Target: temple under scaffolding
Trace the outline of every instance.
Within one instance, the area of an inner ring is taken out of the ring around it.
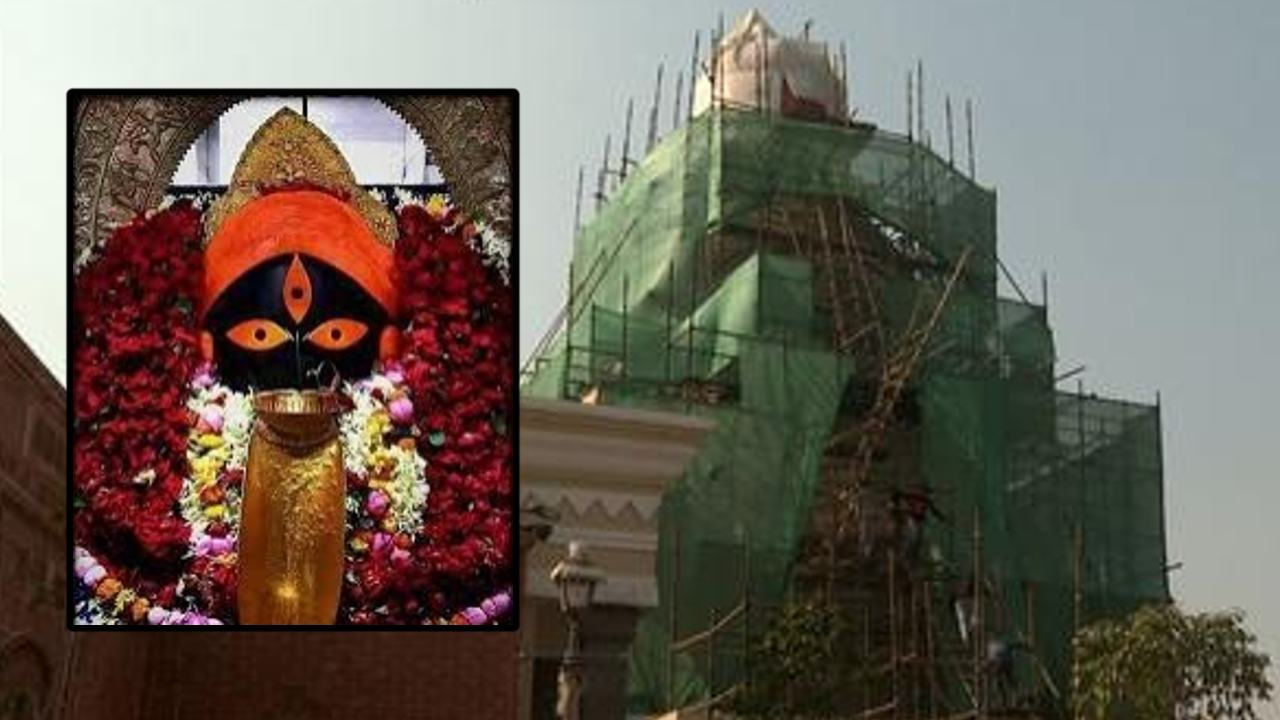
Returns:
[[[851,113],[845,56],[807,37],[780,36],[754,11],[694,60],[688,94],[677,80],[675,128],[658,134],[658,89],[643,157],[631,157],[629,127],[621,159],[599,171],[593,216],[576,228],[567,305],[524,370],[522,395],[696,415],[716,424],[701,451],[661,501],[657,558],[658,605],[641,616],[630,656],[629,701],[633,712],[653,713],[742,702],[761,673],[760,643],[783,607],[828,606],[843,619],[829,678],[832,711],[841,716],[929,718],[1026,714],[1062,716],[1070,692],[1071,638],[1074,627],[1167,596],[1159,407],[1060,390],[1045,303],[1029,300],[1009,277],[1017,298],[999,297],[995,193],[974,180],[971,122],[965,162],[956,161],[951,102],[945,101],[945,153],[926,129],[922,72],[909,73],[907,132],[888,131]]]

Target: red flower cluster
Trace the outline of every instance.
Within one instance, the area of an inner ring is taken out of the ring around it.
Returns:
[[[514,508],[509,423],[514,422],[513,296],[499,275],[468,243],[475,228],[451,212],[440,218],[411,205],[399,212],[400,238],[395,251],[404,322],[401,366],[416,409],[417,449],[425,457],[431,490],[420,537],[395,534],[389,543],[362,527],[348,540],[365,549],[349,562],[340,621],[360,624],[417,622],[454,617],[513,584],[511,521]],[[201,284],[200,213],[184,202],[116,231],[99,257],[76,277],[74,305],[75,543],[87,549],[115,577],[157,605],[173,606],[180,577],[186,593],[207,615],[234,618],[235,566],[206,556],[185,561],[190,531],[176,505],[188,470],[186,450],[193,419],[185,408],[189,382],[200,362],[196,310]],[[239,483],[239,473],[226,471],[218,487]],[[226,528],[214,522],[209,535],[223,537]]]
[[[427,476],[430,487],[424,533],[407,552],[372,552],[354,564],[359,586],[349,588],[350,622],[398,621],[397,617],[412,619],[420,614],[444,619],[513,584],[511,522],[513,509],[512,456],[508,425],[513,419],[513,296],[496,271],[485,266],[480,255],[467,243],[475,229],[452,211],[436,218],[419,206],[407,206],[399,212],[400,237],[395,250],[405,338],[401,364],[416,410],[420,449],[427,461]],[[376,607],[391,617],[377,619],[370,609]]]
[[[73,358],[74,406],[74,472],[76,544],[93,549],[99,561],[121,579],[151,594],[171,594],[187,544],[190,529],[174,509],[187,471],[186,448],[190,420],[184,406],[187,379],[199,361],[195,309],[202,282],[199,211],[182,202],[149,218],[139,218],[112,234],[100,257],[77,276],[74,294]]]

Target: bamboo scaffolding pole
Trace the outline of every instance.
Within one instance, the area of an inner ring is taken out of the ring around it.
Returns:
[[[745,603],[741,602],[724,615],[719,617],[706,629],[692,634],[671,644],[672,650],[682,652],[697,646],[701,643],[711,640],[714,634],[721,631],[730,625],[741,615],[745,612]]]
[[[929,680],[929,717],[936,717],[937,713],[938,691],[938,681],[936,669],[935,644],[933,630],[932,607],[932,584],[926,581],[925,588],[926,598],[924,608],[926,615],[925,620],[926,642],[926,652],[929,663],[927,669]]]
[[[690,68],[690,79],[688,91],[687,110],[686,108],[687,119],[691,119],[693,114],[693,109],[695,101],[695,89],[697,84],[698,74],[698,66],[700,35],[700,31],[695,31],[693,50]]]
[[[673,109],[671,129],[673,132],[680,127],[681,111],[681,104],[683,93],[683,84],[684,78],[683,71],[678,71],[673,98]]]
[[[662,81],[664,68],[662,63],[659,63],[657,71],[653,101],[649,114],[645,150],[646,155],[651,152],[657,141],[658,133],[658,122],[661,100]]]
[[[953,130],[952,107],[949,93],[945,98],[945,116],[947,140],[947,156],[948,166],[954,168],[954,135]]]
[[[982,538],[981,515],[979,508],[975,505],[973,516],[973,626],[971,636],[973,640],[974,707],[977,718],[981,720],[986,717],[986,687],[983,664],[983,654],[985,650],[985,610],[983,602],[984,590],[984,573],[982,551]]]
[[[584,167],[579,164],[577,179],[574,210],[573,239],[576,241],[580,233],[581,227],[581,214],[583,193],[584,177]]]
[[[669,649],[667,655],[666,680],[667,708],[672,710],[676,709],[675,684],[675,663],[676,651],[674,647],[678,635],[676,607],[678,603],[678,598],[680,563],[680,533],[677,525],[673,532],[672,572],[670,584],[670,601],[668,612]]]
[[[634,99],[628,98],[624,129],[624,137],[618,175],[618,183],[625,182],[628,173],[629,165],[633,162],[629,156],[630,149],[631,131],[634,108]]]
[[[890,646],[890,692],[894,702],[893,717],[897,718],[897,701],[900,693],[899,674],[899,615],[897,605],[897,587],[896,552],[891,548],[886,551],[888,563],[888,599]]]

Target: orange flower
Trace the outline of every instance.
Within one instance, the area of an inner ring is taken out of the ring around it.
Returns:
[[[98,599],[104,602],[112,600],[122,589],[122,584],[119,580],[109,577],[102,580],[97,586],[96,591],[96,595]]]
[[[145,621],[150,607],[149,601],[145,598],[139,598],[134,601],[130,607],[130,615],[134,623],[141,623]]]
[[[199,494],[201,502],[205,505],[214,505],[222,502],[225,498],[225,491],[222,486],[216,483],[212,483],[201,490]]]

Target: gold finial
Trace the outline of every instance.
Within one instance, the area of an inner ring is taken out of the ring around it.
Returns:
[[[386,207],[358,185],[348,163],[331,139],[317,127],[289,108],[282,108],[260,126],[248,143],[238,162],[226,192],[211,208],[205,219],[205,244],[211,239],[225,220],[261,194],[264,189],[296,183],[319,187],[342,194],[364,219],[375,236],[387,246],[394,246],[397,230],[396,222]]]

